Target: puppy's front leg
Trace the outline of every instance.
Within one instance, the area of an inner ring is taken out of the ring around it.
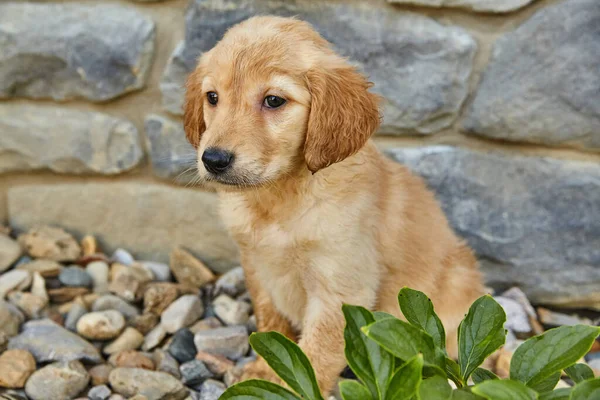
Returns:
[[[259,281],[255,278],[253,269],[247,263],[243,266],[246,277],[246,284],[252,300],[254,311],[256,317],[257,329],[260,332],[276,331],[286,336],[292,341],[296,341],[296,335],[288,320],[277,311],[268,293],[262,287]],[[267,364],[263,358],[259,356],[256,360],[246,365],[239,380],[241,381],[249,379],[263,379],[278,383],[282,383],[278,377]]]
[[[321,390],[324,395],[328,395],[333,389],[339,375],[346,365],[344,350],[345,345],[343,332],[345,324],[342,309],[343,303],[373,308],[376,298],[376,269],[371,269],[371,275],[362,280],[359,273],[352,276],[353,272],[351,268],[340,274],[331,275],[332,270],[342,272],[337,268],[331,268],[325,276],[310,277],[309,282],[313,282],[307,289],[309,299],[304,320],[301,339],[299,345],[308,357],[312,364]]]

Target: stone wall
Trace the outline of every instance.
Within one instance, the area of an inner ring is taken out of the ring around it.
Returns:
[[[200,53],[212,47],[228,26],[255,14],[297,15],[313,24],[342,53],[348,56],[370,75],[375,91],[385,96],[384,123],[375,140],[392,158],[401,161],[426,178],[439,197],[455,229],[476,249],[489,284],[500,288],[521,285],[535,303],[600,308],[600,2],[596,0],[271,0],[207,0],[121,1],[65,0],[36,2],[20,1],[0,3],[0,217],[19,231],[39,223],[59,224],[77,234],[94,233],[108,251],[123,245],[141,258],[165,260],[173,245],[183,245],[221,272],[237,263],[237,252],[217,220],[214,195],[193,186],[194,151],[185,141],[181,125],[182,85]]]

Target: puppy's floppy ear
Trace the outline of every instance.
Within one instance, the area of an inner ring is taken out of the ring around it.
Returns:
[[[335,68],[328,68],[319,67],[309,70],[306,76],[311,97],[311,106],[304,149],[304,157],[309,170],[313,173],[334,163],[341,161],[357,152],[367,141],[379,126],[380,116],[378,107],[379,97],[367,91],[371,84],[356,69],[348,65]]]
[[[204,95],[202,91],[202,81],[204,77],[204,69],[200,66],[188,76],[186,84],[185,102],[184,109],[184,129],[188,140],[196,149],[199,145],[201,136],[206,128],[204,120],[203,108],[204,102]]]

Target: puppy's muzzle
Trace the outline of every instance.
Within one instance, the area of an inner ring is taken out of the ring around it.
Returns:
[[[228,151],[216,148],[208,148],[203,152],[201,159],[207,171],[213,174],[217,175],[222,174],[229,170],[233,163],[234,158],[234,154]]]

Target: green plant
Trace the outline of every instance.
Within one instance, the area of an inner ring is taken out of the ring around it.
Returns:
[[[398,319],[387,313],[371,312],[363,307],[344,305],[343,312],[346,320],[345,337],[345,354],[348,364],[359,380],[345,380],[340,383],[340,391],[344,400],[485,400],[589,400],[600,399],[600,378],[594,378],[592,370],[584,364],[575,363],[587,353],[600,333],[600,328],[582,325],[559,327],[529,339],[515,350],[510,367],[510,379],[501,380],[492,372],[480,367],[484,360],[504,344],[506,333],[504,326],[506,316],[501,306],[490,296],[484,296],[475,301],[458,328],[458,363],[447,356],[444,327],[435,312],[431,300],[423,293],[403,287],[398,296],[400,308],[407,322]],[[250,380],[232,386],[221,396],[221,400],[250,400],[255,399],[278,400],[324,400],[316,382],[314,372],[308,359],[296,344],[276,332],[254,333],[250,338],[251,345],[266,361],[291,390],[266,381]],[[563,371],[577,384],[573,387],[553,390]],[[448,380],[452,380],[457,388],[452,388]],[[474,384],[469,386],[470,377]]]

